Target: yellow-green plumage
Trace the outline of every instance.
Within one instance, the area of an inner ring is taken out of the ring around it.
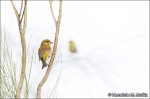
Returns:
[[[69,51],[72,53],[76,53],[77,51],[76,47],[73,41],[69,41]]]
[[[50,54],[51,50],[50,44],[52,44],[52,42],[50,40],[46,39],[44,40],[43,40],[40,47],[38,51],[39,56],[39,60],[41,60],[43,64],[42,69],[48,65],[46,62],[46,61]]]
[[[45,52],[42,57],[42,60],[46,60],[48,56],[48,52]]]

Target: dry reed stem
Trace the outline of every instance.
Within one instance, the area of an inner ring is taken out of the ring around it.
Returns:
[[[41,89],[43,85],[47,79],[49,75],[51,69],[55,56],[57,48],[58,38],[60,25],[62,13],[62,0],[60,0],[59,3],[59,13],[57,22],[54,16],[54,13],[51,11],[53,11],[52,6],[51,2],[52,4],[52,0],[50,3],[51,12],[56,25],[56,30],[54,44],[51,58],[47,69],[46,73],[41,81],[38,86],[37,91],[37,99],[41,98]]]
[[[17,10],[12,0],[10,0],[14,10],[18,23],[18,25],[20,34],[22,49],[22,67],[20,79],[17,91],[15,97],[15,98],[19,99],[17,98],[20,98],[20,95],[22,88],[25,76],[26,62],[26,46],[25,37],[25,33],[27,21],[27,0],[24,1],[25,3],[25,4],[22,15],[21,15],[22,5],[23,7],[23,0],[22,1],[21,7],[20,10],[20,14],[18,14]],[[22,19],[23,18],[24,18],[24,22],[23,27],[22,29],[21,22],[22,24]],[[22,18],[20,17],[22,16]]]

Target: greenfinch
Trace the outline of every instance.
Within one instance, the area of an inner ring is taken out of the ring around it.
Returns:
[[[77,51],[76,47],[73,41],[71,39],[69,42],[69,51],[72,53],[76,53]]]
[[[42,68],[43,69],[44,67],[48,67],[46,66],[48,65],[46,61],[49,56],[50,56],[51,52],[51,48],[50,44],[54,43],[52,42],[48,39],[46,39],[42,41],[41,44],[41,45],[38,51],[39,59],[40,60],[41,60],[43,65]]]

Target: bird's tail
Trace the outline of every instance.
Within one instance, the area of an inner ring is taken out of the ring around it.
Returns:
[[[42,61],[43,64],[42,69],[45,67],[47,67],[48,63],[47,65],[46,61]]]

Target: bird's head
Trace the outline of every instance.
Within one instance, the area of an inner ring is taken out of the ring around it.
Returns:
[[[46,39],[41,42],[41,46],[46,45],[48,46],[53,43],[54,42],[52,42],[48,39]]]
[[[74,43],[71,39],[69,42],[70,45],[73,45]]]

